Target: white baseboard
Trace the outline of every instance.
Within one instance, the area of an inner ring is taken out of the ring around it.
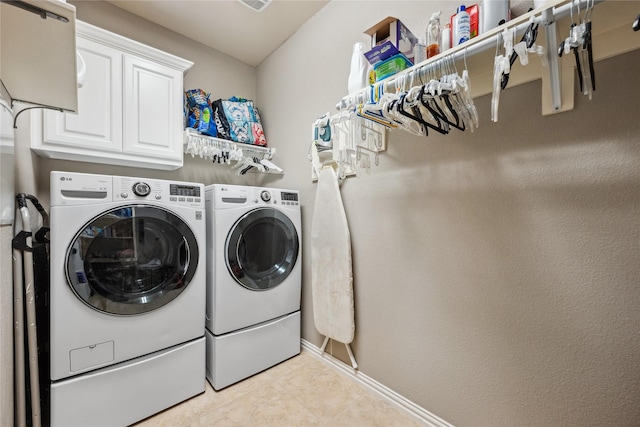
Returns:
[[[454,427],[454,426],[404,397],[358,370],[354,369],[349,365],[327,353],[322,353],[318,347],[308,341],[301,339],[301,344],[302,348],[323,362],[375,393],[391,404],[403,411],[416,420],[430,427]]]

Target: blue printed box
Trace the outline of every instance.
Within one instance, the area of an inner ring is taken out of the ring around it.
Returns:
[[[417,42],[417,39],[405,25],[401,21],[394,17],[387,17],[364,32],[371,36],[371,50],[364,55],[372,65],[389,58],[397,53],[401,53],[413,63],[413,48]]]
[[[366,58],[370,64],[375,65],[380,62],[384,61],[389,58],[400,53],[391,41],[387,41],[379,45],[375,46],[369,51],[364,54]]]

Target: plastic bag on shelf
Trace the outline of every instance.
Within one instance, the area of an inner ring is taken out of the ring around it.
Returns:
[[[226,100],[220,99],[213,101],[212,105],[213,111],[213,118],[217,126],[218,137],[236,142],[262,146],[267,146],[267,143],[258,110],[254,105],[253,101],[242,98],[233,97]]]
[[[191,89],[186,91],[185,92],[185,104],[186,126],[187,127],[195,129],[199,132],[214,137],[218,136],[216,124],[213,118],[211,101],[210,100],[210,94],[200,89]]]

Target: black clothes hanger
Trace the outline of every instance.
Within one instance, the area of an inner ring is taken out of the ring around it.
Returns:
[[[446,105],[448,110],[455,121],[455,123],[447,118],[447,121],[449,125],[459,130],[463,131],[466,129],[465,125],[463,121],[461,122],[460,118],[456,110],[451,101],[451,94],[444,94],[440,97]]]
[[[408,113],[405,108],[407,107],[405,103],[406,99],[406,93],[401,95],[399,100],[395,104],[395,110],[402,115],[415,121],[419,123],[423,126],[424,130],[425,136],[428,136],[428,129],[431,129],[442,134],[447,134],[448,132],[443,129],[440,125],[440,121],[436,118],[435,118],[438,123],[435,125],[426,121],[423,117],[418,108],[414,106],[409,107],[413,114]]]
[[[397,112],[403,116],[408,118],[420,124],[423,130],[424,136],[428,136],[428,128],[432,126],[424,120],[420,114],[416,114],[416,111],[412,109],[413,115],[409,113],[404,109],[405,105],[406,93],[402,94],[400,98],[391,102],[388,107],[388,110]]]
[[[592,91],[596,91],[595,82],[595,74],[593,61],[592,38],[592,31],[591,33],[592,24],[590,20],[588,20],[585,25],[586,25],[586,30],[585,39],[583,47],[587,52],[588,63],[590,75]]]
[[[430,94],[433,96],[428,96],[429,94],[425,92],[425,87],[423,86],[419,96],[421,103],[431,114],[438,123],[439,127],[444,130],[443,134],[448,134],[451,122],[439,104],[436,100],[436,94]]]
[[[583,92],[583,81],[581,63],[578,48],[579,50],[580,45],[576,45],[569,47],[573,52],[575,58],[576,68],[577,73],[579,78],[579,83],[580,91]],[[564,52],[566,44],[568,43],[568,38],[567,40],[562,41],[559,47],[558,53],[561,58]],[[570,29],[570,33],[573,34],[576,30],[577,24],[572,23]]]
[[[432,106],[429,98],[425,99],[425,86],[423,85],[420,90],[418,98],[422,106],[429,112],[431,116],[436,122],[435,126],[423,120],[423,122],[430,128],[444,135],[449,134],[449,129],[448,122],[446,119],[446,117],[438,105],[433,102],[434,106]],[[421,117],[420,109],[415,105],[412,110]],[[436,112],[436,109],[441,110]]]
[[[527,28],[520,41],[525,43],[528,50],[535,44],[538,34],[539,23],[532,22]],[[501,86],[502,90],[506,89],[509,79],[509,73],[505,73],[502,75]],[[513,51],[510,57],[510,69],[512,68],[518,56],[517,52]],[[530,11],[534,9],[529,9]]]
[[[568,48],[573,51],[576,63],[576,70],[578,74],[580,90],[583,94],[591,96],[591,91],[595,91],[595,71],[593,65],[592,32],[592,25],[590,17],[593,7],[593,2],[590,6],[588,1],[584,16],[581,16],[579,1],[577,14],[580,22],[578,23],[573,22],[573,8],[572,11],[572,22],[570,28],[570,34],[568,38],[561,42],[558,51],[560,57]],[[587,69],[584,67],[588,67],[589,77],[589,82],[584,81],[588,76],[582,72]],[[590,83],[589,87],[586,86]]]

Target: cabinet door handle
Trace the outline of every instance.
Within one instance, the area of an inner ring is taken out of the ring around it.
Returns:
[[[76,50],[76,59],[78,68],[77,77],[77,86],[78,88],[82,88],[83,86],[86,73],[86,64],[83,57],[82,56],[79,51]]]

